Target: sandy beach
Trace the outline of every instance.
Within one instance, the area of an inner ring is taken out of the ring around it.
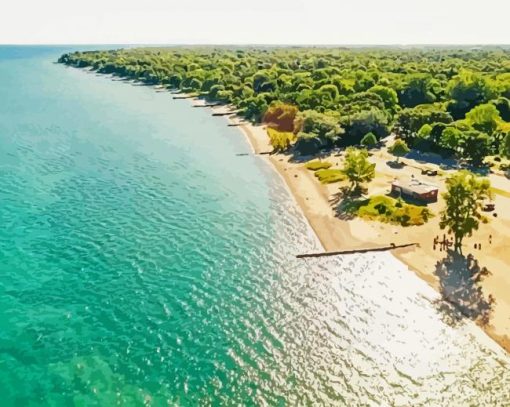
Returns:
[[[427,207],[436,215],[424,225],[404,227],[357,218],[351,219],[339,219],[336,209],[341,183],[323,185],[315,177],[313,172],[306,169],[302,162],[294,162],[288,154],[266,154],[272,150],[265,126],[250,124],[233,115],[227,117],[231,124],[235,124],[247,137],[255,153],[268,160],[282,177],[326,251],[349,250],[364,248],[372,248],[394,244],[419,243],[415,247],[392,250],[393,254],[430,285],[442,294],[445,302],[457,307],[462,298],[462,305],[477,312],[476,308],[489,303],[492,309],[488,323],[478,323],[490,337],[510,353],[510,250],[507,242],[510,235],[510,194],[495,194],[497,218],[489,215],[490,221],[486,224],[481,224],[479,230],[464,240],[464,256],[472,255],[481,267],[486,267],[491,273],[475,285],[467,287],[468,299],[465,294],[459,295],[459,288],[454,282],[454,275],[447,279],[439,271],[447,253],[434,246],[435,236],[442,238],[445,232],[439,228],[439,212],[445,206],[442,198]],[[386,164],[394,158],[384,149],[375,150],[369,160],[376,164],[376,177],[368,187],[368,194],[388,194],[392,180],[403,175],[423,178],[420,167],[425,165],[420,161],[404,159],[406,166],[401,169],[391,168]],[[491,185],[501,191],[510,191],[510,180],[500,175],[490,174]],[[444,180],[453,170],[441,170],[439,175],[432,180],[439,187],[440,193],[445,191]],[[342,154],[333,154],[323,160],[333,163],[333,168],[340,168],[343,159]],[[228,112],[228,106],[213,107],[214,112]],[[440,169],[437,165],[426,163],[426,167]],[[481,245],[481,249],[474,249],[475,243]],[[203,102],[195,99],[194,104]],[[491,296],[496,301],[490,302]]]

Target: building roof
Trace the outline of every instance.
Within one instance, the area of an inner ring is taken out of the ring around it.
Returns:
[[[398,179],[393,181],[392,185],[420,194],[424,194],[438,190],[438,187],[436,185],[419,180],[414,178],[412,179],[403,181]]]

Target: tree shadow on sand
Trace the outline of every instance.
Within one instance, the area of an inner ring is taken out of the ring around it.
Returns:
[[[472,320],[483,326],[489,323],[493,310],[495,300],[492,295],[485,296],[480,283],[486,277],[491,274],[486,267],[481,267],[472,254],[464,256],[450,250],[444,259],[436,263],[435,274],[439,279],[441,299],[435,301],[435,304],[443,316],[443,320],[450,325],[454,325],[458,324],[465,318]]]
[[[301,154],[298,150],[292,149],[288,151],[290,154],[289,162],[296,163],[306,163],[310,161],[317,160],[327,160],[332,153],[330,150],[321,150],[312,154]]]
[[[369,200],[362,194],[367,191],[361,188],[355,191],[346,186],[341,188],[339,192],[334,194],[330,197],[329,202],[333,209],[334,209],[335,217],[342,220],[353,220],[357,215],[357,211],[359,207],[365,204]]]

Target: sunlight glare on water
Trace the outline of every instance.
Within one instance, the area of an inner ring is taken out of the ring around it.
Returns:
[[[434,304],[438,294],[389,254],[366,254],[323,259],[298,260],[294,255],[321,249],[281,181],[261,158],[235,156],[250,150],[243,137],[220,118],[211,118],[208,109],[191,109],[187,101],[173,101],[170,95],[53,64],[64,48],[0,48],[0,307],[0,391],[3,405],[209,405],[510,406],[510,357],[470,323],[449,327]]]

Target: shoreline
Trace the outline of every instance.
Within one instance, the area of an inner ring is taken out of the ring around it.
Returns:
[[[375,248],[392,243],[397,245],[411,242],[410,238],[418,230],[422,235],[417,241],[434,238],[429,233],[432,227],[438,227],[438,216],[427,226],[404,227],[356,218],[347,221],[334,216],[330,194],[332,187],[321,185],[310,171],[304,168],[303,163],[291,163],[288,156],[280,153],[259,155],[272,150],[264,125],[254,125],[243,120],[237,127],[247,140],[253,152],[271,164],[276,173],[281,177],[292,198],[298,206],[307,222],[324,251],[367,249]],[[390,250],[391,255],[403,264],[419,278],[427,283],[441,296],[438,279],[434,272],[434,266],[441,256],[426,247],[409,247],[409,248]],[[506,352],[510,354],[510,323],[505,324],[505,313],[510,303],[504,303],[502,308],[496,312],[488,325],[483,326],[464,315],[463,320],[467,323],[474,323]],[[229,106],[210,107],[213,112],[234,112]],[[236,116],[226,116],[228,124],[239,123],[240,118]],[[443,296],[441,301],[453,306],[458,305]],[[191,99],[192,103],[200,103],[201,99]]]
[[[244,135],[254,154],[271,163],[274,170],[282,179],[285,186],[301,212],[305,221],[310,227],[316,240],[324,251],[367,249],[375,248],[392,244],[399,245],[415,242],[423,243],[420,248],[412,247],[401,249],[390,250],[392,256],[403,264],[418,277],[430,286],[441,296],[442,294],[437,276],[434,273],[434,265],[444,258],[429,247],[434,235],[440,231],[437,217],[423,226],[403,227],[358,218],[348,219],[341,219],[335,215],[333,199],[338,192],[338,184],[321,185],[313,173],[305,168],[302,162],[298,163],[290,161],[290,156],[280,153],[270,154],[272,147],[264,125],[255,125],[236,115],[235,109],[231,106],[220,104],[216,106],[207,106],[205,100],[190,94],[180,93],[180,99],[189,100],[191,107],[203,107],[225,119],[228,124],[238,128]],[[460,319],[468,323],[474,323],[492,340],[508,353],[510,353],[510,290],[510,272],[508,277],[498,273],[498,279],[491,283],[491,288],[499,287],[499,293],[496,297],[498,301],[504,299],[502,304],[496,303],[498,310],[493,315],[488,325],[483,326],[465,315]],[[493,263],[487,266],[493,271],[493,266],[508,267],[510,263],[510,253],[506,253],[506,262],[495,258]],[[157,92],[175,93],[159,86],[144,85]],[[441,301],[456,308],[459,304],[443,296]],[[327,158],[327,161],[336,160],[335,165],[339,165],[338,154]],[[136,86],[141,86],[136,82],[127,79],[126,83]],[[508,222],[508,233],[500,235],[510,235],[510,216]],[[472,246],[473,239],[466,239]],[[499,232],[493,232],[495,237]]]

